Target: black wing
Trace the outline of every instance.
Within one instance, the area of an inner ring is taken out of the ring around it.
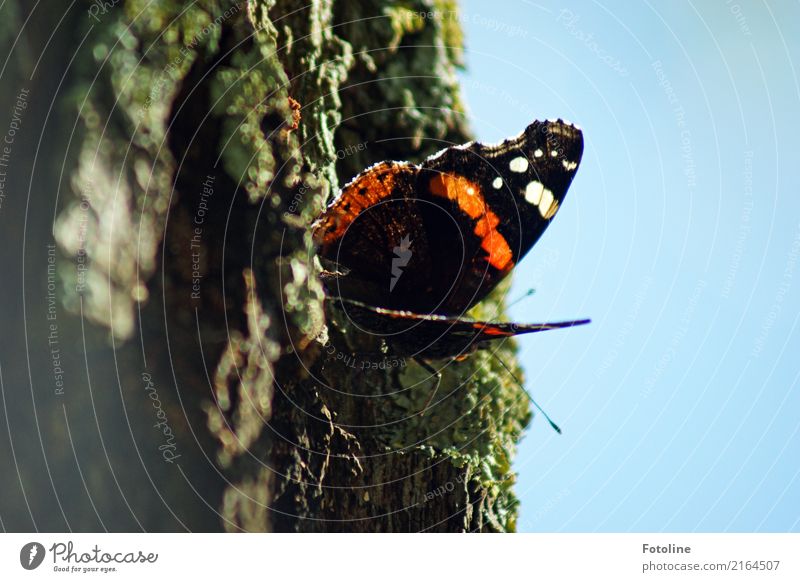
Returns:
[[[418,176],[417,192],[428,191],[434,199],[445,198],[450,202],[449,211],[463,234],[460,238],[452,237],[436,247],[442,255],[464,255],[463,266],[448,283],[452,289],[439,313],[459,314],[484,298],[524,256],[541,236],[562,204],[582,157],[583,141],[581,130],[568,122],[556,121],[533,122],[520,136],[495,145],[474,143],[448,148],[425,161]]]
[[[452,316],[417,314],[412,312],[373,307],[359,302],[339,299],[335,301],[353,322],[364,331],[380,336],[390,345],[396,356],[416,357],[424,359],[452,358],[470,353],[485,342],[518,335],[572,327],[590,323],[589,319],[573,320],[557,322],[519,324],[515,323],[478,321]]]
[[[446,148],[417,166],[399,162],[383,162],[368,169],[347,185],[313,226],[321,257],[346,274],[325,281],[330,294],[396,310],[427,314],[459,315],[485,297],[504,278],[540,237],[560,206],[579,163],[583,147],[581,130],[560,120],[533,123],[519,136],[496,145],[472,143]]]

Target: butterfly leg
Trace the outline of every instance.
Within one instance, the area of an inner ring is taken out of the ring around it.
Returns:
[[[415,361],[424,369],[432,375],[436,379],[434,387],[423,408],[418,414],[423,416],[433,399],[438,390],[442,378],[442,374],[421,358],[414,358]]]

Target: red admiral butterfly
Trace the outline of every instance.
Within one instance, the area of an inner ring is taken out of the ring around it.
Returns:
[[[488,340],[588,323],[583,320],[536,324],[481,322],[462,318],[464,312],[486,297],[533,246],[560,208],[580,161],[583,148],[582,132],[570,123],[559,120],[532,123],[518,136],[493,146],[472,142],[444,149],[418,165],[388,161],[371,166],[349,182],[313,225],[313,234],[324,268],[323,279],[328,292],[359,328],[382,336],[395,355],[415,357],[420,360],[461,357]]]

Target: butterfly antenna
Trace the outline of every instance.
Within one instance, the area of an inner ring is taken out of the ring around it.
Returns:
[[[507,305],[506,304],[506,308],[509,308],[515,305],[528,297],[533,295],[536,292],[534,288],[529,288],[524,294],[512,301]]]
[[[435,369],[423,359],[414,357],[416,358],[413,359],[435,379],[434,387],[425,403],[423,407],[419,412],[419,416],[424,416],[425,413],[430,405],[440,386],[442,378],[441,372]]]
[[[541,413],[551,426],[558,434],[562,434],[560,427],[553,421],[524,387],[522,383],[514,373],[497,355],[492,352],[490,353],[496,361],[505,369],[523,391],[531,402]]]

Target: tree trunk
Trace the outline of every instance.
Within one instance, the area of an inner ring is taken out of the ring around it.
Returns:
[[[27,292],[47,296],[47,241],[58,245],[58,331],[67,385],[60,395],[54,386],[52,355],[47,339],[47,305],[37,298],[24,314],[37,323],[29,341],[35,362],[12,375],[33,400],[4,403],[5,411],[30,433],[38,417],[43,440],[11,441],[8,450],[46,460],[18,478],[1,477],[17,497],[31,502],[0,513],[9,529],[49,529],[294,531],[513,531],[517,512],[510,465],[516,442],[529,418],[524,395],[495,360],[480,352],[445,369],[437,406],[418,416],[433,387],[425,369],[389,354],[377,363],[364,356],[381,348],[349,326],[324,300],[308,226],[343,183],[367,165],[386,159],[418,161],[444,146],[469,140],[455,75],[461,57],[459,25],[453,2],[365,0],[349,2],[275,0],[178,2],[125,1],[114,5],[88,2],[65,15],[33,13],[32,25],[23,28],[25,44],[14,49],[23,78],[42,53],[28,116],[40,120],[26,141],[43,143],[47,162],[28,160],[44,202],[25,241],[36,235],[36,273],[27,275]],[[490,315],[500,307],[502,291],[480,307]],[[60,48],[42,52],[51,29]],[[11,2],[21,23],[30,7]],[[509,343],[497,353],[507,362],[514,360]],[[60,117],[45,118],[52,99]]]

